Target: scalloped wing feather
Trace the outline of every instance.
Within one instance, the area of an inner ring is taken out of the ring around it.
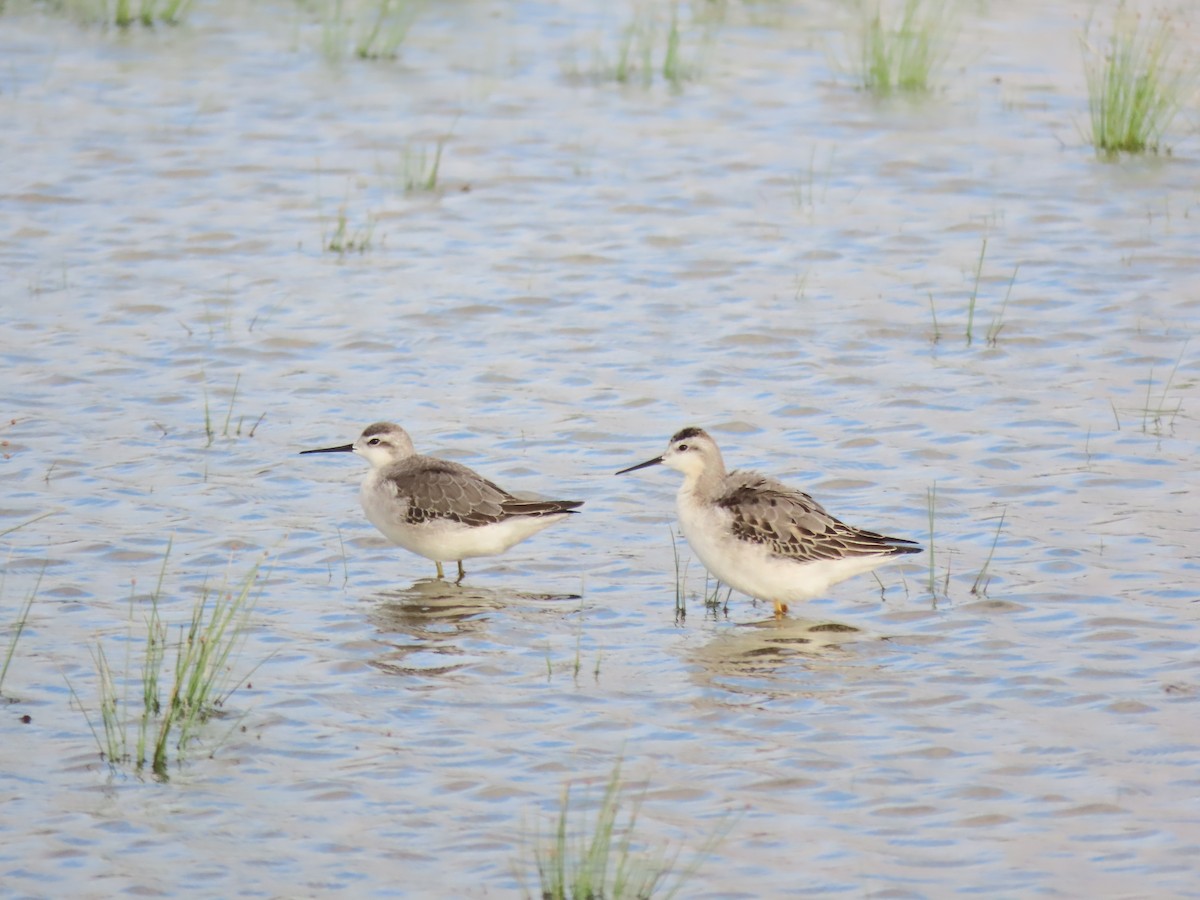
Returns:
[[[914,542],[886,536],[847,525],[831,515],[810,495],[787,486],[775,479],[754,472],[730,472],[728,489],[716,502],[732,515],[732,531],[736,538],[763,545],[776,555],[803,562],[839,559],[858,556],[887,556],[919,551]]]

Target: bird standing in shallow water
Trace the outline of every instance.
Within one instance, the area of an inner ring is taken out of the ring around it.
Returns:
[[[353,452],[365,458],[372,467],[361,483],[360,500],[364,513],[374,526],[396,545],[435,562],[438,578],[444,578],[442,562],[457,561],[459,583],[465,575],[463,559],[496,555],[573,513],[583,501],[521,500],[460,463],[417,454],[406,430],[393,423],[379,422],[368,426],[353,444],[303,451],[309,453]]]
[[[679,524],[691,548],[717,580],[753,597],[773,602],[777,618],[787,612],[789,604],[819,596],[834,584],[887,563],[898,556],[922,551],[917,543],[848,526],[826,512],[813,498],[768,476],[746,471],[727,472],[718,445],[700,428],[686,428],[673,435],[665,454],[617,472],[621,474],[661,463],[685,474],[676,498]]]

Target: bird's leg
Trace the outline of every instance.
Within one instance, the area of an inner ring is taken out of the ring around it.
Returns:
[[[776,619],[781,619],[788,612],[788,605],[780,600],[774,600],[774,611]]]
[[[435,560],[435,564],[437,573],[438,580],[444,580],[445,577],[442,565],[440,561]]]
[[[460,585],[465,576],[465,571],[462,560],[457,560],[458,572],[458,577],[455,583]]]

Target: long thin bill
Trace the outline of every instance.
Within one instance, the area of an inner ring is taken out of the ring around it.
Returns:
[[[341,446],[301,451],[300,455],[316,453],[353,452],[353,443]]]
[[[623,474],[654,465],[661,464],[664,458],[660,456],[618,471],[614,474]]]

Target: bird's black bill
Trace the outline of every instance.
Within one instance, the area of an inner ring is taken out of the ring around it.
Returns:
[[[663,457],[660,456],[618,471],[614,474],[623,474],[640,469],[663,463]]]
[[[318,453],[349,452],[353,451],[353,444],[349,444],[340,446],[328,448],[314,449],[301,451],[301,455],[305,454]]]

